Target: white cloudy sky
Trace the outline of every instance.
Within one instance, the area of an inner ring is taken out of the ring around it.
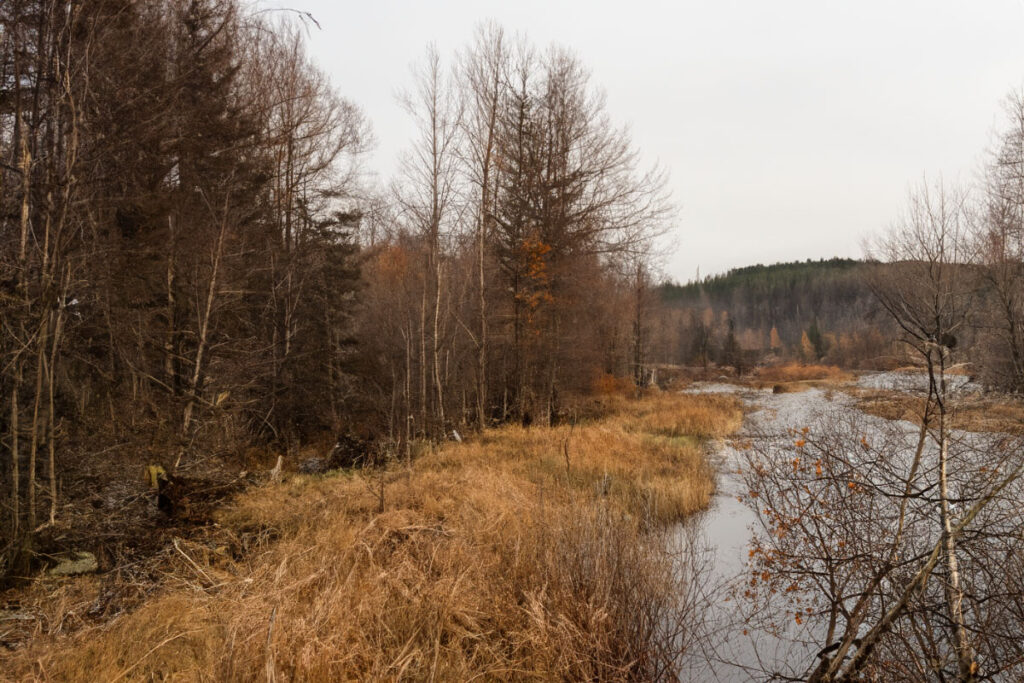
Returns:
[[[613,117],[627,124],[647,159],[667,166],[679,218],[673,234],[676,249],[666,262],[667,273],[679,280],[750,263],[860,254],[861,238],[888,225],[900,209],[909,186],[925,174],[968,182],[975,178],[1007,92],[1024,85],[1024,0],[618,0],[420,0],[368,0],[342,3],[331,0],[263,0],[260,7],[284,6],[312,12],[323,29],[310,31],[311,50],[341,93],[361,106],[372,123],[378,142],[368,166],[387,178],[412,133],[394,95],[410,82],[410,68],[431,41],[448,55],[469,41],[478,22],[491,19],[541,45],[556,42],[573,48],[592,69],[594,81],[605,89]]]

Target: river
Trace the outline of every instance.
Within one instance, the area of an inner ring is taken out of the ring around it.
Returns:
[[[700,515],[677,532],[687,538],[692,551],[708,554],[702,564],[707,568],[699,579],[702,595],[698,632],[686,657],[680,679],[690,681],[743,681],[798,677],[815,661],[823,638],[809,631],[809,626],[789,621],[772,633],[750,626],[747,609],[736,587],[749,579],[751,569],[748,565],[750,542],[759,525],[754,511],[738,498],[747,492],[738,470],[746,462],[738,448],[752,433],[793,443],[789,429],[807,427],[813,431],[838,419],[855,420],[868,438],[905,438],[908,444],[915,440],[918,428],[909,422],[900,422],[867,415],[856,408],[856,399],[846,393],[815,388],[799,392],[778,394],[729,384],[696,383],[686,390],[691,393],[729,392],[743,398],[748,410],[741,436],[715,445],[712,455],[718,470],[717,490],[709,509]],[[921,376],[902,373],[878,373],[862,376],[856,386],[868,389],[891,389],[913,393],[926,385]],[[987,443],[1000,436],[960,433],[955,436],[962,442]],[[977,388],[964,378],[954,378],[954,391],[973,391]]]

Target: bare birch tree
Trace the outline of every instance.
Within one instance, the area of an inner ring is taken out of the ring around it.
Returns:
[[[510,56],[504,32],[499,26],[489,24],[478,28],[473,46],[463,55],[461,65],[461,82],[466,91],[464,98],[466,105],[463,163],[476,194],[472,201],[476,207],[474,219],[478,321],[474,342],[477,349],[476,378],[476,421],[481,428],[487,424],[489,394],[488,375],[489,332],[488,305],[488,267],[490,258],[489,247],[498,183],[498,140],[501,109],[505,101]]]
[[[442,66],[440,54],[430,45],[418,71],[414,91],[403,96],[403,104],[416,123],[417,137],[412,148],[403,161],[401,179],[397,189],[398,200],[413,233],[418,236],[423,246],[422,284],[419,317],[419,392],[421,428],[424,434],[443,432],[446,423],[445,408],[446,396],[442,358],[450,321],[445,310],[447,304],[445,240],[455,228],[458,174],[457,151],[462,130],[463,104],[449,74]]]
[[[1007,125],[1000,135],[988,161],[985,183],[985,220],[979,223],[979,254],[984,266],[983,273],[990,290],[989,315],[983,327],[992,332],[993,339],[983,364],[991,382],[1016,392],[1024,391],[1024,93],[1016,92],[1006,102]]]

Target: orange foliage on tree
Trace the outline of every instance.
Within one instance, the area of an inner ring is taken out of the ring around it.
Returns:
[[[383,280],[389,282],[400,282],[406,279],[409,272],[409,252],[404,248],[397,245],[389,245],[379,251],[375,260],[376,271]]]
[[[525,285],[515,297],[525,306],[527,323],[532,326],[535,322],[535,314],[542,304],[550,303],[554,301],[550,291],[551,280],[546,256],[551,252],[551,246],[538,238],[525,237],[520,246],[522,261],[525,265],[524,276]]]
[[[801,334],[800,347],[802,358],[806,361],[811,361],[816,360],[816,355],[814,347],[809,338],[807,331],[806,330]]]

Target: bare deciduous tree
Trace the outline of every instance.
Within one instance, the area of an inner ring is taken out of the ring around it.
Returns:
[[[984,266],[982,271],[990,290],[989,314],[985,327],[995,333],[983,367],[987,368],[990,381],[1016,392],[1024,391],[1024,92],[1011,94],[1007,102],[1008,126],[1001,133],[989,160],[985,185],[985,220],[980,222],[980,256]]]

